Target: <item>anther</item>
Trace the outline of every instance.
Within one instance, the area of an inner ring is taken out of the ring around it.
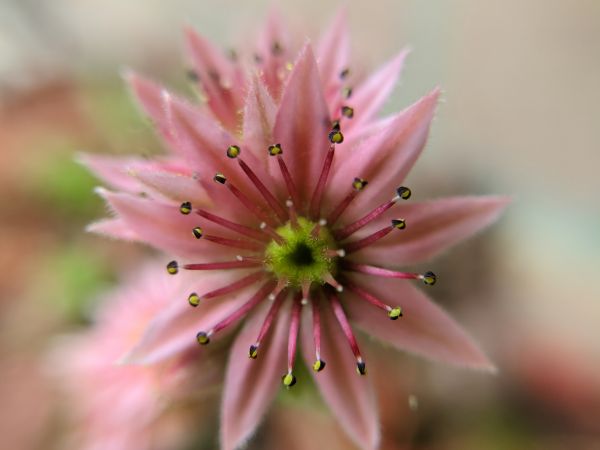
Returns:
[[[257,345],[254,344],[249,347],[249,355],[248,353],[249,358],[254,359],[256,359],[258,354],[258,345]]]
[[[406,200],[410,198],[412,194],[412,192],[410,188],[403,186],[399,186],[396,191],[399,198]]]
[[[278,144],[270,145],[268,148],[268,152],[270,156],[275,156],[279,155],[283,153],[281,146],[281,144],[277,143]]]
[[[282,376],[282,382],[285,387],[289,389],[290,388],[296,384],[296,378],[290,371]]]
[[[341,107],[341,112],[344,117],[348,118],[352,118],[354,115],[354,109],[351,107],[345,105]]]
[[[273,55],[278,56],[282,54],[283,52],[283,48],[281,44],[277,41],[275,41],[272,45],[271,50],[273,54]]]
[[[196,307],[198,306],[200,302],[200,298],[197,293],[193,292],[188,297],[188,301],[191,306]]]
[[[238,157],[241,152],[241,150],[239,146],[235,145],[232,145],[228,147],[226,153],[227,157],[234,159]]]
[[[186,70],[186,75],[189,81],[193,83],[195,83],[199,82],[200,79],[198,73],[193,69],[190,69]]]
[[[206,332],[201,332],[203,331],[199,332],[196,334],[197,342],[201,345],[206,345],[210,343],[210,334]]]
[[[181,214],[188,215],[190,214],[192,210],[192,206],[191,202],[187,201],[185,202],[184,202],[180,205],[180,209]]]
[[[432,271],[428,271],[422,275],[418,276],[424,283],[425,284],[431,286],[435,284],[437,280],[437,276]]]
[[[214,181],[219,183],[225,185],[227,181],[227,178],[221,173],[216,173],[213,179]]]
[[[351,97],[353,92],[353,89],[350,87],[346,87],[342,89],[342,96],[347,99]]]
[[[323,370],[325,368],[326,364],[326,362],[320,359],[315,361],[312,367],[315,372],[319,372]]]
[[[179,267],[177,261],[175,261],[173,260],[168,263],[166,267],[169,274],[174,275],[178,273]]]
[[[366,375],[367,373],[366,366],[365,362],[361,359],[358,359],[357,362],[357,367],[356,369],[358,374],[362,376]]]
[[[196,227],[192,229],[192,232],[195,238],[198,239],[202,238],[203,234],[203,231],[201,227]]]
[[[339,77],[342,79],[344,79],[348,77],[350,73],[350,69],[349,68],[345,68],[340,72]]]
[[[368,183],[369,182],[361,178],[356,177],[353,181],[352,186],[356,191],[362,191],[367,185]]]
[[[392,222],[392,227],[393,227],[397,229],[402,230],[406,228],[406,223],[404,219],[392,219],[391,224]]]
[[[340,121],[338,120],[334,120],[332,123],[331,130],[334,131],[340,131],[341,129],[340,125]]]
[[[327,273],[322,277],[325,282],[335,288],[336,291],[340,293],[344,290],[343,286],[337,282],[330,273]]]
[[[388,317],[392,320],[397,320],[398,318],[403,316],[403,311],[401,307],[394,307],[396,308],[392,308],[388,313]]]
[[[344,137],[340,130],[333,130],[329,133],[328,137],[330,142],[334,144],[340,144],[344,141]]]

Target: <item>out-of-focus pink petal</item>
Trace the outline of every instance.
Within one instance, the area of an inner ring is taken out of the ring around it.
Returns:
[[[388,100],[390,94],[398,80],[401,71],[406,57],[409,51],[404,49],[382,67],[353,89],[353,93],[349,103],[354,109],[354,116],[350,121],[346,122],[348,128],[358,128],[370,122],[379,112],[384,102]]]
[[[338,158],[334,163],[333,176],[329,184],[329,189],[326,201],[335,206],[350,189],[353,178],[357,176],[366,180],[370,183],[356,198],[342,217],[344,221],[349,222],[357,219],[378,205],[383,203],[395,196],[395,191],[408,173],[419,156],[425,144],[439,95],[438,88],[395,116],[388,128],[362,142],[352,149],[345,149],[344,158]]]
[[[266,169],[267,153],[268,146],[274,144],[272,133],[275,120],[276,110],[276,106],[271,96],[265,87],[262,81],[255,76],[252,81],[246,102],[244,113],[243,133],[245,148],[249,148],[256,156]]]
[[[373,389],[368,376],[361,376],[356,373],[356,361],[345,337],[329,306],[321,304],[321,355],[326,364],[325,370],[316,373],[311,370],[314,379],[319,388],[322,396],[348,435],[363,449],[377,449],[380,438],[378,413]],[[307,365],[311,367],[315,359],[313,336],[310,312],[305,309],[302,319],[302,352]]]
[[[89,154],[82,154],[78,156],[78,161],[90,170],[111,188],[133,193],[139,193],[144,190],[140,185],[139,181],[131,177],[128,168],[134,166],[149,166],[148,161],[143,159],[129,156],[125,157],[101,155]],[[155,161],[151,164],[156,166]]]
[[[136,241],[140,240],[139,236],[132,230],[131,230],[123,220],[119,218],[113,219],[105,219],[90,224],[86,227],[86,231],[95,233],[117,239],[129,241]]]
[[[439,254],[451,246],[472,235],[494,222],[509,202],[510,198],[501,196],[484,196],[478,197],[453,197],[419,203],[403,204],[386,212],[378,224],[386,223],[393,218],[398,217],[405,218],[407,225],[406,229],[396,233],[392,233],[385,238],[358,252],[355,256],[362,262],[369,262],[377,264],[384,260],[399,265],[418,263],[429,259]]]
[[[134,177],[146,186],[163,195],[165,198],[179,202],[190,201],[194,207],[205,207],[211,205],[211,200],[203,187],[195,177],[177,173],[154,170],[141,169],[139,170],[132,169],[129,174]]]
[[[239,111],[242,106],[244,81],[242,70],[223,55],[223,53],[210,42],[190,28],[185,29],[188,48],[192,64],[207,98],[207,102],[211,110],[224,126],[233,131],[237,129],[239,122]]]
[[[249,346],[255,342],[270,304],[265,304],[248,319],[229,352],[229,360],[225,380],[221,418],[221,450],[233,450],[241,446],[253,433],[281,385],[280,377],[286,372],[286,352],[290,313],[289,302],[285,302],[267,337],[261,344],[258,357],[254,360],[248,357]]]
[[[198,241],[193,236],[192,229],[200,224],[206,233],[223,235],[222,230],[194,214],[184,215],[179,212],[179,205],[162,203],[121,193],[114,193],[101,189],[97,192],[103,197],[118,216],[141,240],[157,248],[173,255],[191,259],[195,262],[218,259],[234,258],[239,250],[202,240]]]
[[[308,43],[301,52],[283,93],[282,99],[276,118],[274,132],[275,141],[282,144],[283,156],[289,168],[303,200],[309,199],[318,179],[329,146],[328,135],[331,125],[327,105],[324,100],[320,77],[311,47]],[[278,173],[278,169],[273,169],[274,173]],[[276,160],[270,163],[276,165]]]
[[[351,275],[353,282],[390,305],[402,307],[404,314],[398,321],[391,321],[381,309],[375,307],[348,290],[344,292],[345,306],[352,321],[366,332],[403,350],[447,363],[489,371],[495,371],[495,367],[470,336],[441,308],[429,300],[425,294],[405,280],[396,280],[358,275]]]
[[[326,27],[326,31],[320,39],[316,52],[320,75],[322,80],[327,101],[331,108],[330,111],[332,118],[339,114],[339,110],[341,98],[342,81],[340,74],[344,69],[348,68],[349,63],[350,45],[350,38],[348,28],[348,19],[346,9],[341,9],[336,15],[329,26]]]
[[[171,305],[153,319],[137,344],[124,358],[124,362],[132,364],[152,364],[180,353],[194,346],[198,346],[196,335],[199,331],[206,331],[238,309],[252,294],[253,287],[248,287],[222,298],[216,298],[205,300],[196,308],[192,308],[187,301],[187,295],[192,292],[196,292],[200,295],[219,287],[225,286],[248,274],[246,270],[235,274],[227,273],[218,273],[195,279],[188,275],[189,285],[189,292],[182,292],[180,298],[173,298]],[[215,340],[219,338],[218,334],[211,339]]]

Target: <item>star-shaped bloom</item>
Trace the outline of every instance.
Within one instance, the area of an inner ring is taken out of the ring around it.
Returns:
[[[402,51],[372,75],[362,79],[350,68],[349,42],[344,15],[339,14],[315,48],[307,42],[297,51],[277,16],[271,16],[254,52],[228,57],[195,32],[186,31],[193,69],[192,76],[205,102],[191,103],[150,81],[130,73],[127,78],[145,113],[153,120],[169,150],[168,156],[153,160],[86,157],[87,164],[116,191],[100,190],[116,217],[91,225],[93,230],[116,237],[145,242],[175,257],[167,266],[168,272],[197,271],[197,280],[190,283],[188,299],[176,299],[155,320],[128,358],[131,362],[150,363],[198,344],[207,345],[242,326],[231,347],[225,382],[220,441],[224,449],[235,449],[251,435],[281,385],[290,389],[296,382],[297,344],[325,400],[348,434],[363,448],[377,448],[379,437],[377,411],[367,374],[367,358],[361,352],[355,329],[360,329],[403,350],[457,365],[493,370],[492,364],[468,335],[414,284],[435,285],[436,274],[406,272],[399,269],[431,258],[494,221],[508,201],[503,197],[459,197],[412,203],[410,189],[402,183],[424,148],[439,95],[438,88],[399,113],[380,119],[377,114],[396,82],[407,51]]]

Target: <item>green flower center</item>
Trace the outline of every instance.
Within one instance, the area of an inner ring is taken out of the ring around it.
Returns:
[[[323,284],[325,275],[336,273],[335,257],[328,255],[328,249],[335,249],[335,242],[329,231],[324,227],[320,227],[318,233],[312,233],[318,225],[310,220],[300,217],[296,227],[288,223],[276,229],[277,233],[286,241],[282,244],[273,241],[267,245],[265,254],[267,268],[279,279],[286,279],[290,285],[298,287],[307,282],[315,282]]]

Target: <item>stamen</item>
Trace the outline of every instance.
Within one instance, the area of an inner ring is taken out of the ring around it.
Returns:
[[[324,227],[327,223],[328,222],[324,219],[320,219],[315,225],[311,231],[311,235],[314,239],[318,238],[322,227]]]
[[[384,237],[392,231],[392,230],[397,229],[402,230],[406,228],[406,222],[402,219],[393,219],[391,225],[384,228],[362,239],[343,245],[347,253],[351,253],[357,251],[370,245]]]
[[[334,287],[337,292],[343,292],[344,289],[342,285],[337,282],[330,273],[326,273],[322,278],[325,282],[333,287]]]
[[[209,330],[207,332],[201,331],[197,334],[197,340],[202,345],[209,344],[211,336],[227,327],[245,315],[266,297],[267,293],[273,288],[273,281],[269,280],[244,304],[230,315],[215,325]]]
[[[190,214],[192,210],[192,206],[191,202],[187,201],[185,202],[183,202],[180,206],[180,210],[181,214],[185,215],[189,215]]]
[[[347,99],[351,97],[353,92],[353,91],[352,87],[344,87],[342,90],[342,96]]]
[[[288,340],[288,372],[282,376],[282,383],[288,388],[292,387],[296,382],[296,377],[292,374],[295,361],[297,342],[300,319],[301,306],[299,298],[297,294],[292,306],[291,319]]]
[[[287,205],[291,224],[293,228],[297,230],[299,227],[297,213],[292,200],[288,199],[286,202],[286,207]]]
[[[366,375],[366,366],[361,356],[357,342],[345,313],[335,292],[328,290],[328,297],[335,316],[346,337],[348,342],[357,362],[357,372],[361,375]]]
[[[243,235],[262,242],[267,242],[271,240],[265,235],[261,232],[249,227],[236,223],[230,221],[219,216],[217,216],[204,210],[196,210],[196,213],[202,217],[212,222]]]
[[[310,212],[311,217],[314,218],[318,217],[320,212],[323,193],[325,188],[333,159],[335,152],[335,145],[331,145],[328,151],[324,161],[322,171],[316,187],[311,201]]]
[[[288,283],[288,280],[284,278],[280,278],[277,282],[277,284],[275,288],[272,293],[268,296],[269,300],[274,301],[276,300],[276,298],[283,289],[287,287]]]
[[[257,338],[254,344],[250,346],[249,351],[249,358],[256,359],[258,355],[258,350],[262,341],[266,335],[269,330],[271,325],[279,310],[286,295],[282,290],[276,296],[273,303],[269,309],[268,313],[264,320],[260,330]],[[273,295],[273,292],[269,296]]]
[[[168,263],[166,267],[169,274],[174,275],[178,273],[178,262],[173,260]]]
[[[403,186],[401,186],[396,190],[397,192],[398,197],[404,200],[408,200],[411,196],[412,195],[412,191],[407,187]]]
[[[388,317],[392,320],[396,320],[403,315],[402,307],[392,307],[388,305],[373,295],[348,280],[345,280],[345,286],[349,289],[355,293],[360,297],[378,308],[382,309],[388,313]]]
[[[248,268],[260,266],[263,264],[257,261],[235,261],[230,261],[210,263],[203,263],[187,264],[183,266],[184,269],[189,270],[212,270]]]
[[[341,112],[343,116],[350,119],[351,118],[354,116],[354,109],[351,107],[345,105],[341,107]]]
[[[263,245],[245,240],[224,238],[222,237],[210,235],[204,235],[201,227],[195,227],[192,231],[196,239],[201,239],[216,243],[217,244],[230,247],[244,249],[248,250],[259,251],[263,249]]]
[[[406,279],[415,279],[422,280],[427,285],[433,285],[437,282],[437,277],[433,272],[429,271],[424,274],[401,272],[374,266],[354,263],[350,262],[344,262],[344,268],[351,271],[376,276],[387,278]]]
[[[258,271],[246,276],[226,286],[210,291],[207,293],[203,294],[201,298],[204,300],[224,296],[249,286],[264,278],[266,274],[262,271]]]
[[[288,193],[292,200],[295,205],[300,206],[299,198],[295,184],[288,169],[282,156],[283,150],[282,152],[281,144],[277,143],[278,144],[270,145],[268,151],[270,156],[277,156],[278,163],[283,178],[285,182]]]
[[[338,250],[332,249],[328,249],[325,254],[327,254],[325,255],[330,258],[339,257],[345,257],[347,252],[343,249],[336,249]]]
[[[306,280],[301,283],[301,287],[302,295],[301,302],[302,306],[303,306],[307,305],[309,300],[310,294],[311,281],[310,280]]]
[[[270,236],[280,245],[282,245],[286,243],[285,239],[281,236],[271,227],[265,222],[260,223],[260,229],[262,230]]]
[[[246,163],[242,158],[238,158],[239,165],[248,177],[282,222],[283,222],[287,219],[287,215],[285,209],[280,205],[278,201],[274,196],[259,179],[256,175]]]
[[[234,159],[238,157],[241,152],[241,150],[239,146],[235,145],[230,145],[232,146],[229,146],[226,152],[227,157]]]
[[[234,185],[232,183],[228,182],[226,177],[222,173],[217,173],[214,177],[214,181],[227,186],[230,191],[243,205],[247,209],[252,213],[260,220],[264,222],[270,222],[271,219],[266,215],[264,211],[253,202]]]
[[[360,178],[354,178],[352,185],[353,189],[341,202],[332,212],[329,216],[327,220],[330,225],[334,224],[340,216],[350,204],[359,192],[363,190],[369,182]]]
[[[343,143],[344,139],[344,137],[342,133],[339,129],[339,123],[338,121],[337,131],[335,128],[330,132],[328,136],[329,140],[332,144],[339,144]]]
[[[188,296],[188,300],[189,304],[193,307],[197,307],[198,306],[200,302],[200,297],[196,294],[198,293],[193,292]]]
[[[339,75],[340,79],[346,79],[350,74],[350,69],[348,68],[344,68],[340,73]]]
[[[321,358],[321,323],[320,314],[319,297],[312,298],[313,325],[313,333],[315,349],[315,361],[313,365],[313,370],[316,372],[320,372],[325,368],[326,364]]]
[[[380,216],[395,204],[399,197],[396,196],[389,201],[377,207],[367,214],[360,219],[352,223],[341,229],[334,231],[335,239],[341,240],[346,238]]]

